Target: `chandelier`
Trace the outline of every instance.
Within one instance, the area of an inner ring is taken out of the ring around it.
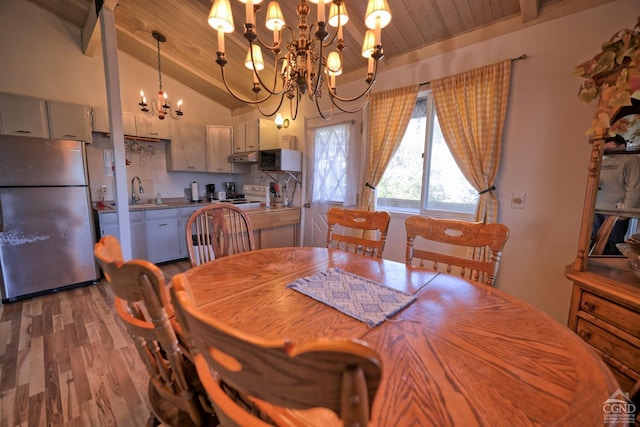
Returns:
[[[386,0],[368,0],[364,23],[369,29],[365,35],[361,53],[368,61],[366,88],[355,97],[340,97],[336,90],[336,76],[342,74],[343,51],[346,46],[343,36],[343,27],[349,19],[345,6],[345,0],[308,0],[317,4],[317,22],[310,25],[306,22],[311,9],[305,0],[300,0],[296,9],[298,16],[297,33],[295,28],[285,23],[280,5],[275,1],[268,2],[266,17],[266,28],[273,32],[273,41],[265,42],[259,38],[256,30],[255,15],[262,0],[238,0],[246,5],[244,36],[249,45],[244,65],[253,71],[253,90],[256,99],[247,99],[237,94],[228,84],[225,74],[226,57],[224,39],[224,33],[234,32],[233,18],[229,0],[215,0],[208,18],[209,25],[217,30],[218,46],[216,63],[220,66],[222,78],[227,91],[235,98],[244,103],[257,106],[263,116],[271,117],[279,111],[285,98],[289,100],[291,120],[296,120],[300,100],[305,93],[315,102],[317,110],[324,119],[331,119],[335,108],[350,113],[362,110],[368,103],[370,92],[376,78],[379,59],[383,57],[381,30],[391,21],[391,14]],[[259,72],[265,68],[261,47],[273,52],[275,74],[273,82],[265,82]],[[266,112],[259,105],[273,97],[281,97],[274,111]],[[325,115],[319,105],[324,90],[331,101],[330,115]],[[330,3],[329,18],[325,20],[325,3]],[[330,38],[326,24],[337,29]],[[358,106],[352,107],[353,103],[362,100]],[[285,35],[291,36],[285,41]],[[263,89],[265,94],[259,95]]]
[[[167,115],[177,120],[184,114],[181,110],[182,106],[182,98],[177,103],[177,110],[173,112],[169,102],[167,93],[163,91],[161,65],[160,42],[166,42],[166,37],[155,31],[152,34],[157,43],[157,57],[159,81],[159,89],[157,98],[151,98],[148,104],[143,89],[140,90],[140,101],[141,111],[145,113],[146,116],[151,117],[157,114],[158,118],[163,121]]]

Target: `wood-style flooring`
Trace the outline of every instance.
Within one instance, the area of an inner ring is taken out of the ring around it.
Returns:
[[[108,283],[104,279],[96,284],[0,305],[0,426],[144,426],[150,414],[147,403],[147,381],[146,372],[124,327],[116,316],[113,307],[114,296]],[[186,260],[160,266],[168,281],[174,274],[187,270],[190,266]]]

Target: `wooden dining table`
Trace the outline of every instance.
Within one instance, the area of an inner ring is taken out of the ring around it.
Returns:
[[[186,271],[197,306],[204,312],[243,332],[270,339],[287,337],[295,343],[321,337],[349,337],[365,341],[381,355],[383,375],[373,405],[370,425],[382,427],[423,426],[592,426],[604,424],[603,404],[618,388],[618,384],[604,363],[578,336],[543,312],[502,291],[447,274],[409,266],[403,263],[369,257],[326,248],[297,247],[259,250],[221,258]],[[389,319],[374,327],[286,286],[294,281],[330,269],[337,268],[416,296],[415,301]]]

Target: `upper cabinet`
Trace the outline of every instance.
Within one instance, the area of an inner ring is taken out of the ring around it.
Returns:
[[[227,158],[233,153],[233,131],[231,127],[227,126],[216,126],[210,125],[206,127],[206,147],[207,171],[215,173],[249,173],[250,168],[250,164],[244,164],[230,163]]]
[[[136,136],[163,139],[171,139],[171,128],[169,120],[161,120],[155,116],[149,117],[145,115],[135,114]]]
[[[4,135],[11,135],[47,138],[50,136],[45,101],[41,99],[11,94],[5,93],[0,93],[0,133]]]
[[[260,150],[265,149],[277,148],[277,129],[273,121],[261,118],[249,121],[237,123],[233,127],[233,153],[240,153]]]
[[[180,120],[173,122],[173,127],[172,138],[167,147],[167,171],[207,172],[206,140],[205,133],[205,126],[201,125],[197,125]]]
[[[91,143],[91,107],[84,105],[55,101],[49,101],[38,98],[5,93],[0,93],[0,129],[2,134],[7,135],[28,136],[46,138],[81,140]]]
[[[47,101],[47,106],[51,138],[60,139],[70,139],[91,142],[91,107],[83,105],[54,101]]]
[[[94,132],[110,133],[109,114],[107,110],[93,107],[93,113],[92,128]],[[136,131],[135,114],[124,112],[122,118],[124,135],[136,136]]]

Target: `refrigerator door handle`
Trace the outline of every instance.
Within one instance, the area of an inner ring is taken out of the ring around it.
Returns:
[[[4,232],[3,220],[2,213],[2,209],[1,200],[0,203],[0,232]]]

